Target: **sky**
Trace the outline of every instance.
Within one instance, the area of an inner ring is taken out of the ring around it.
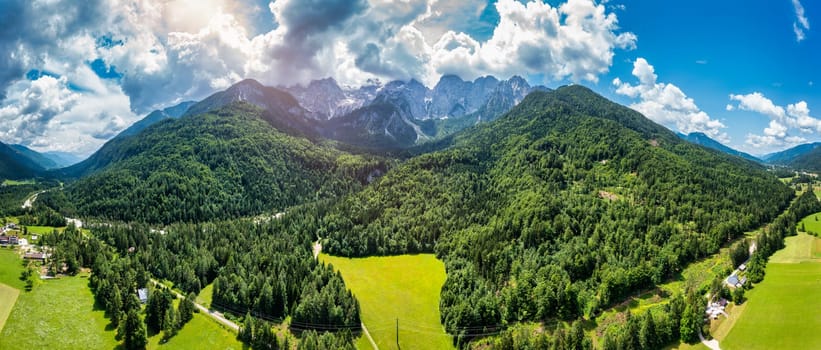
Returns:
[[[272,86],[302,84],[328,76],[347,86],[357,86],[371,79],[386,81],[416,79],[432,87],[442,74],[455,74],[469,81],[490,74],[502,79],[518,74],[534,85],[582,84],[615,101],[628,106],[676,132],[702,132],[734,148],[760,156],[802,143],[821,141],[821,101],[819,97],[821,45],[815,27],[821,23],[821,4],[807,0],[642,1],[610,0],[245,0],[0,0],[0,138],[1,142],[22,144],[39,151],[65,151],[84,156],[151,111],[189,100],[199,100],[244,78],[253,78]]]

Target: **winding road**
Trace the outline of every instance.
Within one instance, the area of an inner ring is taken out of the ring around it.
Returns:
[[[194,302],[195,307],[203,313],[208,315],[219,323],[228,327],[236,332],[239,332],[239,325],[225,318],[223,314],[217,311],[209,309],[198,303]],[[170,291],[180,299],[185,299],[185,296],[173,290]],[[151,282],[156,285],[162,285],[154,279],[151,279]]]

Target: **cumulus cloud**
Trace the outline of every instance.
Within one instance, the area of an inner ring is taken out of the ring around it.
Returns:
[[[492,5],[480,0],[449,2],[438,0],[401,1],[385,0],[253,0],[251,4],[229,0],[53,0],[47,1],[9,0],[0,2],[0,18],[6,30],[0,30],[0,107],[16,131],[0,134],[4,142],[18,142],[25,138],[45,149],[50,137],[55,149],[88,152],[123,127],[148,112],[186,100],[200,99],[243,78],[255,78],[268,85],[291,85],[331,76],[344,84],[358,85],[369,79],[416,79],[432,86],[442,74],[456,74],[467,80],[490,74],[501,76],[543,74],[547,79],[596,82],[610,67],[616,50],[635,48],[637,38],[633,33],[620,31],[614,10],[592,0],[569,0],[557,6],[537,1],[501,0]],[[35,70],[49,73],[77,101],[75,106],[67,107],[51,117],[49,109],[10,117],[9,112],[30,100],[21,94],[34,88],[26,73]],[[60,141],[55,136],[74,129],[77,134]],[[93,63],[108,74],[97,74],[89,66]]]
[[[723,143],[730,141],[728,135],[721,130],[726,127],[720,121],[713,119],[696,105],[693,99],[689,97],[677,86],[669,83],[658,82],[654,67],[643,58],[636,58],[632,74],[639,80],[638,84],[632,85],[617,78],[613,81],[617,93],[638,100],[638,102],[632,103],[630,107],[640,112],[652,120],[669,127],[677,129],[682,133],[701,132]]]
[[[809,21],[805,14],[804,6],[800,2],[800,0],[792,0],[796,15],[796,20],[793,24],[793,29],[796,36],[796,40],[799,42],[805,39],[805,32],[809,30],[810,26]]]
[[[605,6],[588,0],[570,0],[557,8],[542,2],[533,1],[526,4],[512,0],[501,0],[495,4],[501,20],[490,39],[482,44],[461,33],[448,32],[434,45],[433,64],[436,73],[443,74],[467,70],[473,74],[461,73],[473,77],[488,73],[503,76],[532,73],[546,73],[556,79],[568,78],[574,81],[598,81],[598,76],[609,71],[615,49],[633,49],[638,38],[631,32],[618,33],[618,21],[615,14],[606,12]]]
[[[752,146],[770,148],[784,146],[790,146],[806,142],[806,138],[790,133],[791,129],[802,134],[821,133],[821,120],[811,116],[808,104],[804,101],[800,101],[793,104],[789,104],[785,107],[779,106],[759,92],[754,92],[746,95],[732,94],[728,97],[738,105],[728,105],[728,110],[737,110],[755,112],[771,118],[769,124],[760,135],[750,133],[747,137],[747,143]]]
[[[8,143],[22,144],[37,150],[56,150],[69,151],[81,154],[89,154],[105,141],[135,121],[137,117],[128,109],[128,99],[115,83],[99,86],[99,90],[86,90],[83,94],[70,90],[67,78],[44,75],[33,81],[19,81],[10,89],[13,93],[7,104],[0,109],[0,123],[5,127],[0,132],[0,139]]]

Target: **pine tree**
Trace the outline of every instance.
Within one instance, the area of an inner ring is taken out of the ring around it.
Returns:
[[[190,293],[184,300],[180,301],[178,308],[178,328],[180,328],[192,319],[195,308],[194,304],[195,296],[193,293]]]
[[[145,349],[147,342],[147,338],[145,325],[136,310],[130,310],[126,315],[124,323],[124,345],[126,350],[138,350]]]
[[[657,345],[656,340],[657,338],[655,322],[652,313],[647,312],[643,318],[639,334],[639,338],[642,349],[655,349]]]
[[[123,307],[122,296],[119,287],[115,284],[113,284],[110,290],[110,295],[106,301],[106,310],[111,320],[113,326],[117,327],[119,320],[121,311]]]
[[[175,309],[171,307],[167,309],[163,318],[163,341],[166,342],[176,334],[178,329],[177,317]]]

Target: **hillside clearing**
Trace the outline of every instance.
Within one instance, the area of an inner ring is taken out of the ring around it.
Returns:
[[[396,349],[396,324],[398,318],[399,326],[399,344],[402,349],[448,349],[453,348],[450,336],[446,333],[440,322],[439,301],[441,288],[446,278],[444,264],[431,254],[360,258],[355,259],[335,257],[321,254],[319,259],[326,263],[330,263],[341,272],[346,284],[352,291],[360,303],[362,319],[380,350]],[[357,341],[357,347],[361,349],[372,348],[364,336]]]

